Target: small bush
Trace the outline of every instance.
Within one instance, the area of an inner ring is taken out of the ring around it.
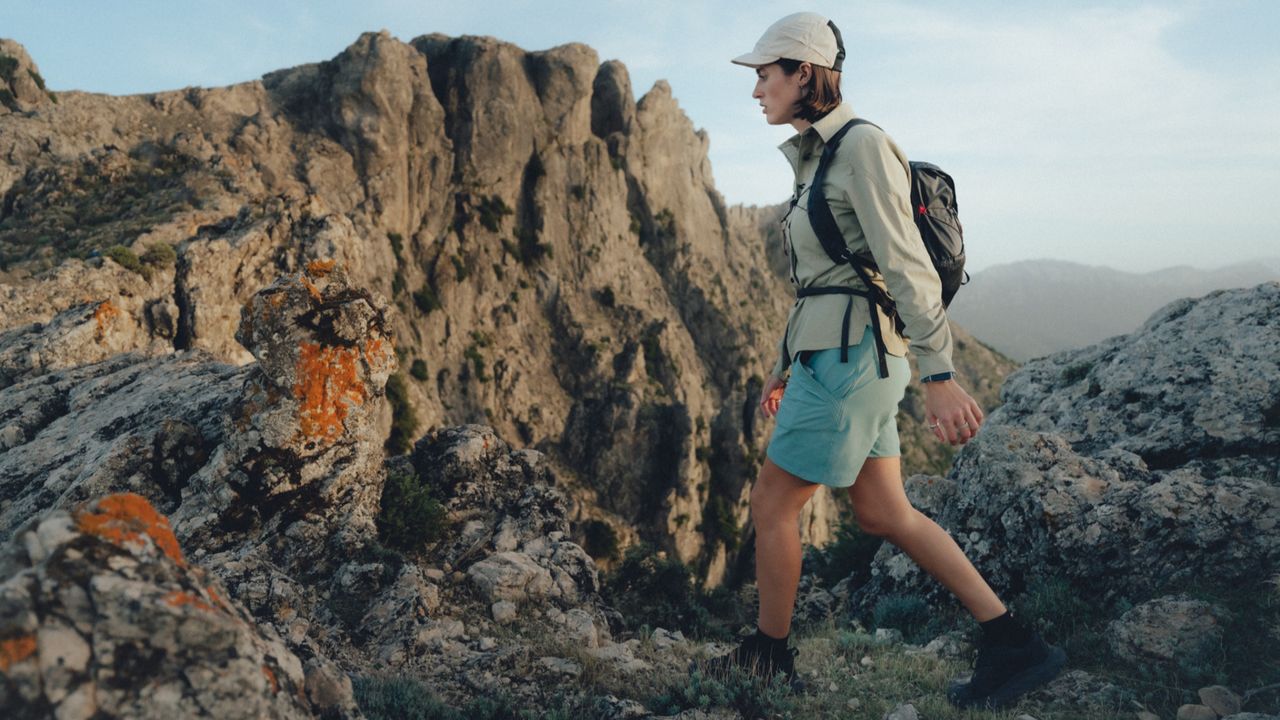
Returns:
[[[414,292],[412,296],[415,304],[420,312],[427,314],[441,307],[440,301],[429,283],[423,285],[422,288]]]
[[[578,200],[583,200],[585,196],[585,187],[580,184],[575,184],[569,189],[574,198]]]
[[[0,77],[8,82],[12,82],[14,74],[19,64],[17,57],[0,54]]]
[[[808,549],[811,571],[820,578],[824,587],[829,589],[850,575],[855,575],[855,584],[859,585],[869,577],[871,562],[883,541],[882,538],[865,533],[854,522],[845,522],[838,527],[834,541],[821,548]]]
[[[171,267],[175,264],[177,255],[173,246],[165,242],[157,242],[149,247],[145,253],[141,256],[140,261],[145,264],[154,267]]]
[[[615,295],[613,290],[610,286],[606,286],[598,291],[596,296],[601,305],[608,308],[612,308],[615,307],[616,301]]]
[[[410,374],[416,379],[420,381],[426,381],[429,377],[429,373],[425,362],[420,359],[415,359],[411,365]]]
[[[431,545],[442,537],[447,525],[445,508],[433,495],[430,488],[422,483],[415,473],[394,471],[388,474],[383,490],[377,524],[381,541],[389,547],[410,551],[415,551]]]
[[[902,632],[907,643],[917,643],[931,639],[925,637],[931,618],[931,612],[922,597],[915,595],[891,594],[880,599],[876,604],[873,611],[873,622],[877,628],[896,628]]]
[[[469,269],[464,261],[460,256],[455,255],[450,258],[455,269],[456,279],[459,281],[463,281],[468,277],[470,273]]]
[[[392,232],[387,235],[397,261],[403,262],[402,252],[403,250],[403,238],[400,233]]]
[[[500,228],[503,216],[512,214],[511,208],[507,206],[504,200],[499,195],[491,195],[481,200],[478,206],[479,220],[484,227],[493,232],[497,232]]]
[[[697,584],[689,568],[676,559],[658,557],[653,546],[643,543],[628,549],[618,567],[606,576],[603,583],[603,593],[631,624],[680,630],[691,637],[727,639],[733,636],[730,627],[736,627],[744,621],[746,613],[730,590],[722,586],[705,593]]]
[[[417,416],[409,402],[407,384],[402,374],[397,373],[388,378],[386,386],[386,396],[392,408],[393,420],[390,434],[385,444],[386,451],[393,455],[405,454],[411,447],[414,433],[418,424]]]
[[[152,269],[149,265],[145,265],[133,251],[123,245],[115,244],[106,249],[103,254],[124,268],[140,275],[145,279],[150,280],[152,273]]]
[[[616,532],[608,523],[591,518],[584,523],[584,548],[593,559],[613,559],[618,554],[618,540]]]

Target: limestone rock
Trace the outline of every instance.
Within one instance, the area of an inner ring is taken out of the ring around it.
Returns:
[[[1210,652],[1222,638],[1222,623],[1225,611],[1209,603],[1184,597],[1169,596],[1154,599],[1135,606],[1109,625],[1107,635],[1111,648],[1120,656],[1133,663],[1156,661],[1166,663]]]
[[[1122,596],[1142,600],[1191,580],[1229,585],[1258,582],[1257,568],[1273,566],[1280,557],[1280,491],[1274,483],[1274,449],[1280,442],[1280,428],[1271,420],[1280,404],[1280,388],[1261,379],[1278,362],[1274,348],[1280,345],[1280,282],[1216,293],[1196,300],[1180,301],[1160,310],[1137,332],[1088,348],[1037,359],[1010,377],[1002,394],[1006,404],[988,417],[980,434],[961,451],[948,477],[915,477],[905,486],[913,503],[950,532],[993,587],[1026,587],[1053,576],[1067,580],[1095,601],[1108,602]],[[869,613],[875,599],[891,592],[918,594],[936,603],[947,593],[903,554],[886,545],[873,562],[872,579],[850,597],[849,607],[860,614]],[[1186,345],[1194,350],[1174,353],[1167,349]]]
[[[128,493],[108,495],[73,511],[55,510],[21,527],[0,561],[0,605],[0,636],[5,637],[0,704],[23,716],[50,712],[60,717],[151,717],[212,716],[232,718],[311,717],[323,707],[350,714],[356,711],[349,685],[308,699],[302,663],[270,629],[258,626],[243,606],[230,599],[222,583],[186,559],[165,518],[140,496]]]

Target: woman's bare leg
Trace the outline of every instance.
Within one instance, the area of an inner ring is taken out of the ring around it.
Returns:
[[[778,639],[789,634],[801,567],[801,548],[799,528],[799,512],[819,487],[783,470],[766,457],[751,493],[751,512],[756,532],[755,549],[757,582],[760,601],[758,627],[767,635]]]
[[[911,505],[904,491],[899,457],[867,458],[849,494],[858,523],[864,532],[883,537],[901,549],[929,574],[950,590],[980,623],[1002,615],[1007,609],[970,561],[949,533]]]

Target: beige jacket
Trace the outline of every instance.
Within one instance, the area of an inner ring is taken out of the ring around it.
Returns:
[[[862,124],[849,129],[840,142],[823,185],[834,219],[853,252],[872,256],[881,272],[871,274],[872,281],[888,290],[905,325],[905,337],[895,333],[892,319],[879,310],[884,343],[889,354],[903,357],[909,348],[915,355],[922,376],[953,370],[951,334],[941,300],[941,284],[915,226],[910,205],[909,164],[904,154],[889,136],[873,125]],[[829,285],[864,287],[855,270],[847,264],[836,266],[823,249],[807,218],[810,185],[826,141],[855,115],[850,105],[844,102],[803,132],[795,135],[779,146],[796,173],[792,204],[782,223],[793,288]],[[789,312],[786,335],[778,341],[779,357],[772,371],[780,379],[800,351],[839,347],[846,305],[853,299],[848,341],[855,346],[871,323],[867,300],[856,295],[817,295],[798,299]],[[791,357],[783,356],[783,339]]]

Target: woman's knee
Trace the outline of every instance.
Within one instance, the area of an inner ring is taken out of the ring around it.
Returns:
[[[895,510],[889,513],[882,509],[861,509],[855,506],[855,518],[862,532],[874,536],[887,538],[897,534],[908,528],[915,518],[918,511],[910,507],[904,510]]]

